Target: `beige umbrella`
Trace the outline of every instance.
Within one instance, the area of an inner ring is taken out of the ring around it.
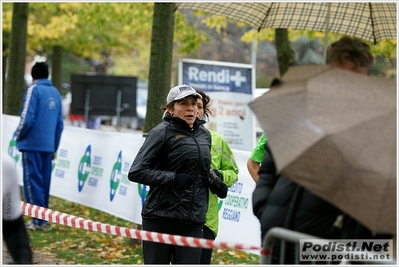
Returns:
[[[269,28],[286,28],[323,31],[327,34],[325,36],[324,59],[328,42],[328,32],[333,32],[353,36],[376,43],[377,42],[386,39],[396,39],[397,13],[397,2],[290,2],[183,2],[177,4],[177,9],[186,9],[199,10],[225,16],[234,20],[246,23],[259,30]]]
[[[323,65],[294,66],[284,75],[280,84],[272,87],[270,91],[249,104],[267,136],[269,145],[273,153],[278,171],[297,182],[358,220],[371,230],[380,233],[396,233],[396,81],[367,76]]]

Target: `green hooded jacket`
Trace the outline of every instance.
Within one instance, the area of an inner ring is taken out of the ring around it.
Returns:
[[[263,133],[260,138],[252,152],[250,156],[251,159],[260,164],[261,164],[266,153],[267,152],[265,146],[267,139],[266,135]]]
[[[230,187],[238,180],[238,176],[239,170],[235,158],[230,148],[225,140],[222,135],[218,133],[213,131],[209,131],[211,134],[211,169],[217,169],[223,176],[223,182],[228,186],[226,187]],[[213,194],[209,191],[209,199],[208,210],[206,216],[206,221],[205,225],[211,230],[216,238],[218,232],[219,214],[219,209],[218,211],[219,203],[219,199],[217,195]]]

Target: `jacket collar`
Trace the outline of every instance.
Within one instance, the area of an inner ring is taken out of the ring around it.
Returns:
[[[187,128],[188,130],[192,130],[191,129],[187,123],[187,122],[182,119],[178,118],[179,117],[165,116],[164,119],[166,121],[172,122],[182,126],[183,128]],[[200,126],[206,123],[206,121],[202,120],[201,120],[197,118],[195,121],[192,129],[196,129]]]

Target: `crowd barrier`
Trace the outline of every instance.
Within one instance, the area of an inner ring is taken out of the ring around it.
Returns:
[[[279,264],[284,264],[286,242],[293,243],[295,246],[295,264],[299,264],[299,244],[301,239],[317,239],[326,242],[333,241],[324,239],[303,233],[279,227],[274,227],[269,230],[265,235],[263,240],[263,244],[261,252],[261,264],[272,264],[272,259],[273,247],[276,240],[280,240],[280,251]],[[368,260],[356,261],[355,263],[386,265],[396,265],[396,258],[393,258],[392,261],[386,261]],[[333,253],[341,255],[345,255],[345,251],[342,252],[336,251]],[[352,264],[348,261],[344,260],[339,264]],[[353,254],[360,255],[364,252],[357,252],[353,252]],[[368,252],[370,256],[378,255],[374,253]],[[331,263],[331,261],[327,261],[327,263]],[[314,260],[313,263],[317,263]]]
[[[22,214],[31,217],[49,221],[50,222],[76,228],[109,234],[147,241],[199,248],[217,248],[239,250],[246,250],[261,251],[261,247],[250,246],[243,244],[237,244],[225,242],[219,242],[207,239],[182,236],[178,235],[171,235],[162,233],[126,228],[94,221],[42,207],[27,203],[21,201],[22,209]]]

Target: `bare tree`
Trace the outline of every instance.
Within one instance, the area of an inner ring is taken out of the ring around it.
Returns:
[[[59,45],[57,45],[53,47],[52,61],[52,66],[51,79],[54,86],[59,90],[61,90],[62,80],[62,63],[63,47]]]

